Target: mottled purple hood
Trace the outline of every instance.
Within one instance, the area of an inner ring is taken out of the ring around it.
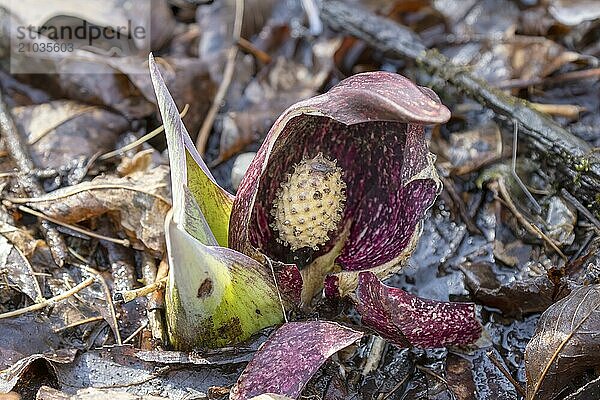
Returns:
[[[288,258],[289,248],[275,240],[277,234],[272,227],[270,214],[278,187],[293,166],[305,158],[311,158],[320,153],[336,161],[342,170],[348,199],[338,228],[322,248],[307,255],[300,263],[304,280],[315,281],[304,297],[319,291],[324,278],[328,281],[327,292],[332,295],[345,294],[356,286],[358,271],[370,270],[380,277],[386,276],[413,251],[420,232],[420,224],[425,212],[432,204],[441,187],[433,165],[433,156],[429,153],[423,125],[446,122],[451,114],[431,90],[417,86],[400,75],[384,72],[374,72],[355,75],[343,81],[326,93],[299,103],[291,107],[278,118],[242,181],[233,206],[229,238],[230,247],[260,259],[265,255],[275,261],[299,263]]]
[[[435,347],[474,344],[483,332],[472,304],[439,302],[420,298],[383,284],[380,280],[399,270],[412,252],[420,235],[423,217],[441,188],[424,134],[424,125],[447,121],[449,112],[429,89],[417,87],[402,76],[384,72],[365,73],[348,78],[327,93],[291,106],[275,123],[244,178],[235,199],[219,187],[193,145],[152,56],[148,59],[168,142],[174,207],[165,220],[168,259],[170,270],[165,299],[169,340],[175,348],[185,350],[236,345],[262,329],[286,321],[256,354],[230,393],[231,400],[245,400],[267,392],[298,399],[305,384],[330,355],[358,340],[364,333],[336,323],[325,321],[287,322],[288,311],[299,302],[306,310],[323,290],[330,297],[348,296],[362,317],[362,329],[370,327],[397,346]]]

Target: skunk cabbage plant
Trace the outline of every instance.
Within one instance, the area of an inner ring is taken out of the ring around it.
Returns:
[[[418,242],[424,217],[442,188],[424,135],[424,125],[446,122],[451,114],[432,90],[417,86],[401,75],[385,72],[364,73],[348,77],[326,93],[292,105],[277,119],[241,182],[235,198],[220,188],[196,151],[151,55],[150,69],[168,141],[174,206],[165,224],[170,271],[166,298],[169,339],[175,348],[183,350],[230,345],[243,341],[260,329],[283,322],[285,312],[297,307],[308,311],[324,295],[334,300],[347,297],[354,301],[364,324],[399,346],[439,347],[474,343],[482,332],[473,304],[440,302],[418,298],[399,289],[388,287],[380,281],[403,268]],[[304,358],[306,371],[319,364],[343,343],[344,347],[362,335],[358,331],[325,321],[288,323],[261,348],[262,360],[283,354],[281,348],[297,351],[324,355]],[[246,370],[231,398],[246,398],[266,392],[296,397],[302,385],[281,391],[272,377],[262,380],[272,385],[264,388]]]

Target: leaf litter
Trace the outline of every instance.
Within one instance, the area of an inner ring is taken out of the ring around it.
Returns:
[[[275,1],[259,8],[247,3],[233,78],[212,130],[205,155],[219,184],[230,188],[231,167],[238,154],[255,150],[275,118],[290,104],[328,89],[347,75],[374,69],[395,70],[433,88],[451,109],[454,118],[432,132],[432,144],[446,188],[430,212],[417,250],[403,273],[392,276],[385,284],[416,296],[443,301],[473,301],[490,343],[476,350],[452,347],[441,350],[399,349],[389,344],[376,347],[372,334],[314,365],[317,372],[301,393],[328,398],[588,399],[598,397],[597,285],[599,278],[597,227],[577,207],[553,182],[551,172],[539,167],[538,152],[519,143],[517,173],[543,208],[539,215],[510,176],[511,125],[408,61],[371,49],[366,43],[325,26],[321,35],[312,38],[301,2]],[[96,160],[96,155],[124,146],[160,124],[144,54],[133,61],[106,57],[89,48],[87,63],[66,62],[72,69],[113,70],[117,73],[72,75],[12,76],[1,67],[0,84],[36,167],[34,172],[50,193],[28,198],[18,188],[21,177],[8,156],[2,156],[2,222],[0,242],[0,309],[4,314],[59,296],[91,278],[93,283],[68,298],[31,313],[0,321],[0,346],[2,392],[21,393],[22,398],[165,398],[205,398],[229,392],[259,345],[219,351],[168,352],[159,332],[149,328],[149,316],[163,313],[161,304],[142,296],[125,307],[112,302],[112,293],[152,284],[157,275],[140,272],[146,258],[158,266],[164,255],[163,220],[170,203],[167,162],[159,155],[165,145],[158,139],[110,160]],[[440,51],[493,84],[539,104],[577,106],[575,115],[551,117],[592,146],[598,146],[599,86],[597,68],[598,15],[588,1],[513,2],[436,0],[418,5],[371,1],[358,4],[407,26]],[[184,122],[192,135],[198,131],[222,77],[223,55],[231,46],[232,0],[223,7],[183,1],[156,1],[159,22],[152,31],[153,51],[160,51],[159,65],[178,106],[191,105]],[[79,233],[58,224],[71,252],[68,264],[58,269],[34,218],[17,207],[25,206],[63,223],[78,225]],[[112,1],[101,14],[82,8],[79,15],[102,25],[106,15],[122,17],[126,12]],[[9,22],[24,11],[1,4],[3,38],[10,37]],[[524,228],[523,219],[544,233],[568,258],[563,261],[534,230]],[[266,365],[294,365],[297,355],[293,348],[278,359],[267,359]],[[344,304],[341,323],[356,319],[352,304]],[[497,179],[503,179],[514,208],[510,208],[498,188]],[[113,245],[85,233],[98,233],[132,247]],[[40,9],[40,24],[53,16],[50,9]],[[582,177],[588,167],[584,154],[580,161]],[[361,367],[368,363],[376,366],[363,376]],[[130,347],[110,347],[129,338]],[[249,368],[244,374],[261,374],[262,368]],[[0,38],[0,50],[6,51],[6,41]],[[207,62],[207,53],[219,62]],[[62,6],[66,16],[74,12]],[[340,311],[323,308],[320,313]]]

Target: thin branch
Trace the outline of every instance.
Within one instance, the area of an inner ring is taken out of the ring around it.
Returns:
[[[269,54],[255,46],[252,42],[242,37],[239,38],[238,45],[239,47],[252,55],[263,64],[269,64],[272,62],[272,58]]]
[[[499,191],[505,204],[517,219],[522,226],[531,234],[545,241],[560,257],[567,261],[567,258],[557,245],[554,240],[545,235],[539,228],[527,220],[514,204],[507,189],[503,178],[499,178],[497,181]]]
[[[488,351],[486,354],[488,358],[496,367],[511,383],[522,397],[526,397],[525,391],[523,388],[512,376],[497,359],[494,353]]]
[[[80,265],[75,265],[79,268],[95,276],[95,277],[102,287],[105,299],[110,313],[110,317],[111,321],[107,321],[109,325],[112,329],[115,336],[115,341],[117,345],[122,345],[122,341],[121,336],[119,329],[117,315],[115,307],[111,297],[110,289],[105,279],[100,272],[90,267],[86,264]]]
[[[99,160],[105,160],[124,153],[135,148],[145,142],[151,139],[164,131],[164,125],[161,125],[147,134],[132,142],[120,148],[110,152],[105,153],[99,157]],[[179,115],[183,119],[189,110],[189,104],[186,104],[183,109]]]
[[[513,120],[514,127],[513,134],[513,143],[512,156],[511,171],[512,175],[518,184],[526,195],[529,200],[534,207],[536,214],[541,214],[542,209],[537,201],[530,192],[517,173],[516,168],[516,164],[518,145],[518,134],[519,126],[517,120]]]
[[[47,220],[57,225],[65,227],[69,229],[87,236],[96,238],[102,240],[104,240],[121,245],[125,247],[130,247],[130,242],[126,239],[119,239],[105,236],[80,227],[75,225],[69,224],[61,221],[55,218],[48,216],[43,213],[22,205],[18,205],[15,207],[24,212],[35,216],[39,218]],[[2,203],[9,203],[7,200]]]
[[[565,189],[561,189],[561,193],[566,200],[570,203],[580,212],[600,231],[600,221],[572,195]]]
[[[0,319],[10,318],[22,315],[30,312],[37,311],[61,301],[62,301],[74,295],[80,291],[94,283],[95,279],[94,277],[90,277],[80,283],[69,290],[61,294],[24,308],[0,314]]]
[[[10,202],[16,204],[46,202],[62,199],[72,195],[88,191],[107,189],[120,189],[134,191],[145,194],[149,196],[154,197],[168,205],[171,205],[170,201],[164,197],[149,191],[151,190],[167,186],[164,184],[156,185],[142,189],[139,187],[123,185],[124,184],[95,184],[92,186],[76,186],[67,188],[63,191],[62,189],[59,194],[51,193],[42,197],[19,198],[7,197],[5,199]]]
[[[165,288],[168,277],[163,278],[153,283],[140,288],[129,290],[116,292],[113,297],[115,302],[127,303],[136,299],[137,298],[146,296],[154,292]]]
[[[101,316],[95,316],[93,317],[85,318],[59,328],[55,329],[54,328],[54,333],[59,333],[72,328],[82,325],[95,322],[104,320],[105,319]]]
[[[196,142],[196,146],[201,156],[205,153],[208,140],[215,119],[225,97],[232,79],[235,68],[235,62],[238,52],[238,48],[237,44],[240,40],[241,36],[244,8],[244,0],[236,0],[235,5],[235,16],[233,32],[233,43],[228,52],[222,80],[214,99],[200,129]]]
[[[145,329],[148,324],[148,321],[146,321],[139,326],[131,335],[124,340],[123,339],[123,344],[125,344],[131,341],[132,340]]]

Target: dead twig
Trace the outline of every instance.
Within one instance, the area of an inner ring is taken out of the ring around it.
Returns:
[[[146,311],[148,322],[148,328],[150,335],[143,334],[142,339],[141,348],[151,349],[155,347],[157,341],[162,344],[166,343],[167,339],[164,323],[164,288],[155,291],[147,295]],[[156,265],[156,260],[151,256],[145,252],[142,255],[142,274],[145,284],[151,284],[165,280],[166,287],[167,277],[167,263],[162,260],[158,267]],[[154,340],[146,340],[151,338]]]
[[[518,210],[511,198],[503,178],[499,178],[497,181],[497,186],[503,201],[522,226],[531,234],[543,240],[566,262],[567,258],[562,252],[556,243],[546,235],[536,226],[527,220],[523,214]]]
[[[32,145],[36,143],[49,133],[61,126],[63,124],[79,116],[91,111],[97,110],[101,110],[101,108],[97,106],[87,106],[80,109],[76,112],[72,114],[67,116],[59,121],[57,121],[54,125],[46,127],[43,131],[39,133],[34,137],[30,139],[27,143],[28,145]]]
[[[135,300],[137,298],[146,296],[152,293],[165,288],[167,280],[167,277],[165,277],[153,283],[137,289],[116,292],[113,297],[114,301],[118,302],[125,303]]]
[[[36,203],[40,202],[57,201],[76,194],[88,191],[107,189],[118,189],[135,191],[155,198],[163,202],[168,205],[171,205],[170,201],[164,197],[150,191],[167,185],[163,184],[142,188],[120,184],[98,184],[93,186],[77,187],[70,187],[58,194],[54,193],[41,197],[19,198],[8,197],[5,199],[11,203],[19,204],[26,203]]]
[[[243,50],[251,54],[259,61],[264,64],[271,64],[272,58],[269,54],[255,46],[252,42],[242,37],[241,36],[238,42],[238,46]]]
[[[145,321],[128,337],[124,340],[123,339],[123,344],[126,344],[131,341],[139,334],[145,329],[148,324],[148,321]]]
[[[91,317],[83,319],[80,320],[64,326],[56,329],[54,329],[54,333],[59,333],[72,328],[82,325],[90,323],[104,320],[105,319],[101,316],[94,316],[96,317]]]
[[[572,195],[565,189],[563,188],[561,191],[562,196],[570,203],[580,212],[595,226],[598,231],[600,231],[600,221]]]
[[[16,208],[24,212],[35,216],[41,219],[46,220],[74,231],[80,233],[89,237],[93,237],[102,240],[109,241],[113,243],[121,245],[125,247],[130,247],[130,242],[126,239],[119,239],[106,236],[93,232],[75,225],[70,224],[66,223],[25,206],[21,205],[17,205]],[[8,207],[13,206],[10,201],[6,200],[2,203]]]
[[[511,383],[522,397],[526,396],[525,390],[523,388],[512,376],[504,367],[495,356],[492,352],[487,352],[486,354],[488,358],[496,367]]]
[[[102,287],[104,295],[110,314],[110,321],[107,321],[113,332],[115,336],[115,341],[117,345],[122,345],[121,335],[119,330],[116,309],[111,297],[110,289],[106,281],[100,272],[90,267],[86,264],[82,265],[75,265],[79,268],[94,276],[99,283]]]
[[[465,206],[464,202],[457,192],[453,182],[450,178],[448,178],[441,176],[444,188],[458,209],[461,218],[465,224],[467,228],[471,234],[481,234],[480,229],[476,226],[471,217],[468,213]]]
[[[555,116],[560,116],[571,119],[577,119],[581,113],[588,110],[584,107],[580,106],[571,104],[555,104],[535,103],[531,103],[532,107],[537,110],[544,113]]]
[[[80,291],[94,283],[95,279],[94,277],[90,277],[80,283],[67,291],[61,294],[32,305],[16,310],[0,314],[0,319],[10,318],[22,315],[30,312],[37,311],[61,301],[62,301],[74,295]]]
[[[238,52],[238,48],[237,44],[240,40],[241,36],[244,8],[244,0],[236,0],[235,5],[235,16],[233,32],[233,43],[227,54],[226,63],[222,80],[214,99],[201,127],[196,142],[197,151],[202,155],[205,153],[206,147],[210,133],[212,129],[214,121],[225,97],[232,79],[235,68],[235,62]]]
[[[511,164],[511,173],[513,177],[517,183],[521,188],[531,203],[535,210],[536,214],[541,214],[542,209],[537,201],[530,192],[517,173],[516,168],[517,161],[518,140],[518,136],[519,128],[518,121],[514,120],[513,121],[514,126],[513,135],[512,161]]]
[[[15,163],[18,169],[23,175],[19,180],[19,186],[30,196],[39,197],[46,193],[32,173],[35,169],[34,164],[24,146],[23,141],[4,99],[4,94],[0,89],[0,129],[4,137],[6,149]],[[40,220],[40,229],[48,245],[54,260],[56,264],[60,267],[64,265],[68,252],[66,244],[63,238],[53,225],[47,220]]]

